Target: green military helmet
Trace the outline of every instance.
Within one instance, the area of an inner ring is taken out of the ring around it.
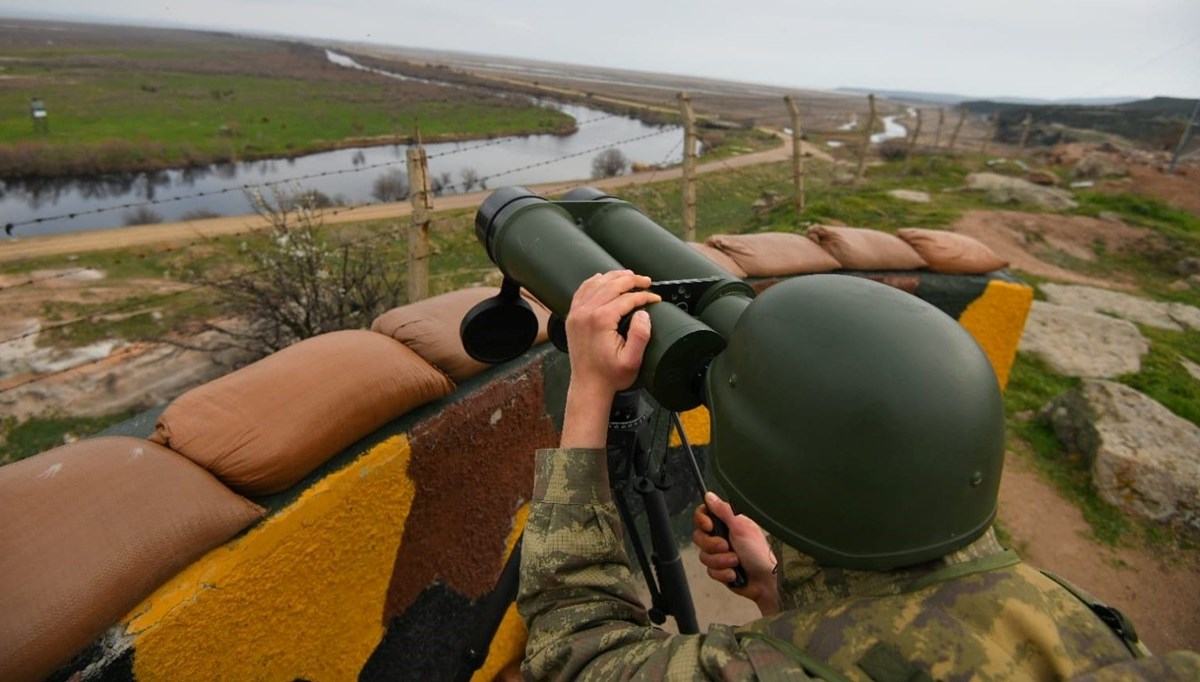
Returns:
[[[851,276],[817,275],[791,279],[766,290],[741,315],[729,336],[727,349],[714,359],[707,376],[708,403],[712,414],[713,473],[737,511],[751,517],[774,536],[828,566],[880,570],[928,561],[967,545],[986,531],[995,516],[1004,449],[1004,420],[998,380],[980,346],[953,318],[918,298],[885,285]]]

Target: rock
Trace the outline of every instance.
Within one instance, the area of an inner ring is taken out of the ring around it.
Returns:
[[[1093,380],[1084,382],[1080,388],[1053,400],[1043,411],[1066,448],[1084,455],[1091,461],[1093,482],[1101,498],[1126,511],[1155,521],[1183,523],[1200,530],[1200,427],[1175,415],[1159,403],[1131,388],[1114,382]]]
[[[1200,330],[1200,308],[1183,304],[1148,300],[1126,294],[1091,287],[1048,283],[1039,287],[1050,302],[1076,310],[1107,314],[1150,326],[1175,331],[1182,331],[1187,327]]]
[[[1040,186],[1022,179],[990,173],[975,173],[967,175],[967,185],[968,189],[985,191],[988,200],[997,203],[1028,203],[1054,210],[1065,210],[1073,208],[1077,205],[1069,192],[1060,189]]]
[[[889,190],[888,195],[899,200],[916,203],[931,203],[931,196],[926,192],[920,191],[899,189]]]
[[[1068,376],[1098,378],[1109,378],[1140,371],[1140,359],[1149,349],[1149,344],[1134,324],[1103,315],[1075,310],[1042,301],[1034,301],[1019,344],[1020,350],[1038,355],[1056,372]]]
[[[1125,225],[1126,223],[1120,215],[1114,212],[1108,211],[1103,211],[1098,214],[1098,218],[1103,221],[1121,225]]]
[[[1185,278],[1180,280],[1175,280],[1167,285],[1168,290],[1177,292],[1190,290],[1192,286],[1191,282]]]
[[[1179,362],[1192,377],[1198,381],[1200,381],[1200,365],[1189,360],[1187,358],[1179,357]]]
[[[1200,258],[1192,257],[1181,259],[1176,265],[1176,272],[1180,275],[1186,277],[1200,274]]]
[[[1051,172],[1043,170],[1032,170],[1026,174],[1025,179],[1035,184],[1042,186],[1056,186],[1060,183],[1058,176]]]
[[[1087,154],[1076,163],[1072,171],[1073,177],[1088,179],[1099,179],[1113,177],[1121,177],[1128,174],[1128,169],[1120,160],[1108,154]]]

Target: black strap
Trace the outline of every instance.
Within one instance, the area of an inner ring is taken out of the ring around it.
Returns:
[[[1086,606],[1119,637],[1136,659],[1148,656],[1148,651],[1140,642],[1139,637],[1132,622],[1125,617],[1117,608],[1107,605],[1069,582],[1060,576],[1049,571],[1041,570],[1042,574],[1062,587],[1074,596]]]

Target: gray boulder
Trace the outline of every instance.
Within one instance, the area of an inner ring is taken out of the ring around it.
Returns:
[[[1176,331],[1182,331],[1187,328],[1200,330],[1200,308],[1183,304],[1149,300],[1126,294],[1093,287],[1047,283],[1039,287],[1050,302],[1076,310],[1107,314],[1150,326]]]
[[[967,189],[983,191],[990,202],[1003,204],[1012,203],[1025,203],[1032,204],[1053,210],[1067,210],[1077,206],[1070,192],[1052,187],[1044,187],[1020,178],[1012,177],[991,173],[975,173],[967,175]]]
[[[1175,415],[1159,403],[1129,387],[1109,381],[1088,380],[1078,389],[1057,398],[1043,409],[1043,416],[1048,418],[1060,440],[1069,451],[1084,454],[1091,464],[1093,482],[1100,498],[1126,511],[1155,521],[1181,523],[1200,530],[1200,427]]]
[[[1054,371],[1068,376],[1098,378],[1109,378],[1140,371],[1141,357],[1149,351],[1149,343],[1133,323],[1094,313],[1077,310],[1041,301],[1034,301],[1019,344],[1019,350],[1039,355]]]

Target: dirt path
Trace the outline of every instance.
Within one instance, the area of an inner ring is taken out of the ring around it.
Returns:
[[[0,262],[9,262],[49,256],[162,244],[183,243],[206,238],[236,234],[263,228],[268,224],[261,217],[251,215],[78,232],[66,234],[12,239],[0,243]],[[682,169],[673,168],[589,181],[584,180],[549,183],[531,186],[531,190],[540,194],[560,193],[572,187],[586,185],[612,192],[626,186],[679,178]],[[405,217],[411,214],[411,205],[405,202],[399,202],[328,210],[324,215],[325,223],[331,224]],[[790,145],[782,144],[773,149],[702,164],[697,169],[701,174],[790,159]],[[435,210],[468,209],[478,207],[491,192],[481,191],[434,198]],[[805,143],[804,151],[818,160],[833,161],[828,154]]]

